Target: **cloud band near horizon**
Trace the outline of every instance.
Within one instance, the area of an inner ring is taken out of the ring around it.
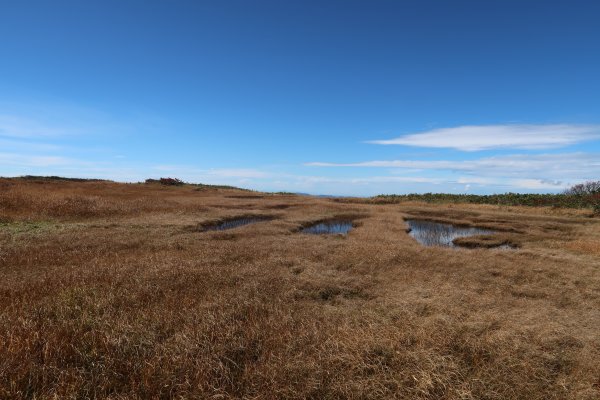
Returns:
[[[391,139],[367,141],[367,143],[383,145],[401,145],[417,147],[442,148],[449,148],[464,151],[475,151],[508,148],[518,149],[537,150],[563,147],[587,141],[600,139],[600,125],[560,124],[508,124],[504,125],[469,125],[447,128],[442,128],[416,133],[412,133]]]

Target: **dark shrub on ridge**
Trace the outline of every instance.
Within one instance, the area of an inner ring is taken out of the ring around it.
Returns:
[[[180,186],[185,184],[186,183],[181,180],[176,178],[172,178],[168,177],[169,178],[161,178],[157,180],[155,179],[146,179],[145,183],[149,184],[158,183],[162,185],[171,186]]]

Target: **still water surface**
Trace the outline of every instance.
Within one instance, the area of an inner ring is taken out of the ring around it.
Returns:
[[[325,221],[306,227],[301,230],[302,233],[317,234],[346,234],[353,228],[352,221],[344,220],[331,220],[329,221]]]
[[[457,238],[479,235],[489,235],[497,232],[491,230],[472,227],[461,227],[450,224],[421,220],[406,220],[409,227],[409,235],[425,246],[434,246],[457,247],[452,241]]]
[[[225,230],[236,228],[241,226],[259,222],[271,220],[273,218],[267,217],[262,217],[259,216],[255,217],[243,217],[226,220],[215,225],[205,226],[204,230],[209,231],[218,230],[216,231]]]

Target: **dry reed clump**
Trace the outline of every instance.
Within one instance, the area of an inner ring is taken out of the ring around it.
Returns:
[[[55,192],[46,185],[41,186],[31,185],[27,186],[11,185],[0,190],[0,219],[9,222],[17,220],[31,220],[43,218],[73,219],[105,217],[134,214],[138,214],[142,212],[163,211],[172,208],[159,201],[153,196],[139,196],[133,199],[123,199],[106,197],[99,194],[83,194],[71,191]]]
[[[565,246],[566,248],[593,255],[600,256],[600,241],[597,239],[580,239],[567,243]]]
[[[100,398],[123,399],[169,398],[360,399],[595,399],[599,397],[600,343],[600,273],[591,251],[562,248],[599,237],[600,227],[591,219],[575,215],[547,217],[512,209],[498,210],[476,206],[448,211],[447,219],[466,224],[520,225],[520,250],[504,252],[483,249],[461,250],[421,247],[404,232],[404,218],[409,214],[442,219],[445,209],[430,205],[390,206],[350,205],[301,196],[256,198],[251,214],[268,213],[272,205],[285,203],[277,219],[217,233],[201,233],[185,228],[194,223],[249,213],[242,198],[228,198],[219,191],[121,185],[58,182],[44,185],[16,184],[12,195],[2,196],[2,213],[19,221],[0,226],[0,398]],[[304,235],[291,232],[302,221],[332,218],[342,214],[363,216],[358,227],[345,237]],[[23,203],[7,201],[20,191],[30,198]],[[128,218],[113,218],[104,211],[118,208]],[[43,223],[51,209],[57,210],[53,221]],[[88,199],[69,203],[66,199],[76,196]],[[147,198],[161,206],[143,205]]]
[[[494,248],[499,247],[518,248],[519,245],[516,238],[510,235],[504,234],[495,234],[491,235],[482,235],[467,237],[456,238],[453,242],[455,245],[467,248]]]

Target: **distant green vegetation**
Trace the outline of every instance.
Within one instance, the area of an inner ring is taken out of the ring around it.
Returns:
[[[75,178],[64,177],[56,176],[46,176],[24,175],[26,176],[21,176],[16,179],[39,181],[60,181],[81,182],[106,182],[109,180],[99,179]]]
[[[510,206],[542,206],[568,208],[592,208],[596,214],[600,214],[600,181],[592,181],[575,185],[559,194],[530,194],[512,193],[485,195],[465,194],[454,194],[434,193],[416,194],[394,195],[379,195],[368,199],[368,202],[379,204],[386,204],[403,202],[408,201],[420,201],[430,203],[458,203],[481,204],[503,205]]]
[[[145,180],[146,185],[147,184],[159,184],[167,186],[180,186],[185,184],[185,182],[177,178],[169,178],[171,177],[165,178],[162,177],[158,179],[152,179],[150,178]]]
[[[191,183],[187,184],[196,187],[196,190],[215,189],[220,189],[235,190],[246,191],[250,192],[253,190],[236,187],[228,185],[216,185],[197,183]]]
[[[150,178],[145,180],[145,184],[158,184],[166,186],[181,186],[186,185],[196,187],[196,190],[215,189],[225,189],[234,190],[251,191],[249,190],[227,185],[216,185],[197,183],[189,183],[177,178],[166,177],[168,178],[162,177],[158,179],[152,179]]]
[[[396,203],[407,201],[422,201],[430,203],[456,203],[487,204],[513,206],[543,206],[567,208],[591,208],[598,214],[600,214],[600,181],[591,181],[575,185],[559,194],[528,194],[512,193],[485,195],[465,194],[453,194],[433,193],[417,194],[395,195],[380,195],[370,198],[369,201],[378,204]]]
[[[389,195],[379,195],[370,199],[372,202],[380,204],[401,202],[408,201],[422,201],[430,203],[457,203],[488,204],[514,206],[545,206],[575,208],[592,208],[600,206],[600,194],[575,195],[565,194],[527,194],[511,193],[487,195],[461,194],[424,193],[426,194]]]

